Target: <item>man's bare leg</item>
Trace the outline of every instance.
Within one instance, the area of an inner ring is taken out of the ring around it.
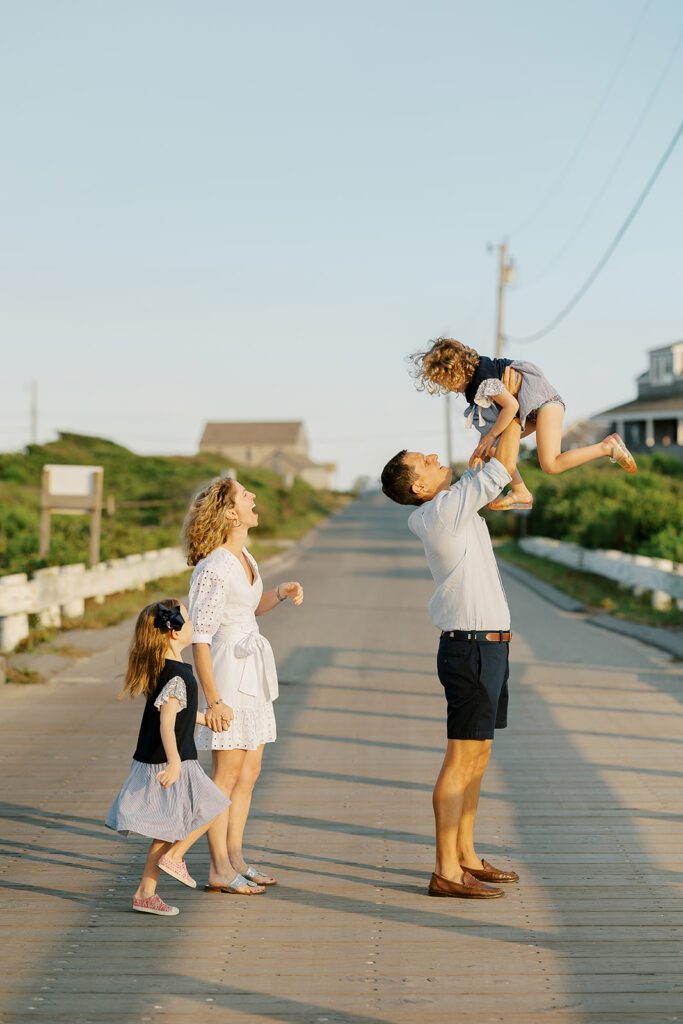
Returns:
[[[473,836],[479,788],[490,754],[491,740],[449,740],[442,767],[433,792],[433,804],[436,827],[436,860],[435,873],[449,880],[460,883],[463,879],[462,863],[459,858],[459,833],[467,798],[468,817],[471,821],[471,831]],[[466,793],[473,783],[477,783],[475,795]],[[476,862],[467,866],[477,867]]]
[[[467,787],[464,794],[463,805],[457,837],[457,852],[459,863],[468,868],[482,868],[483,866],[475,848],[474,833],[476,816],[478,808],[482,778],[490,757],[492,744],[491,740],[480,741],[486,750],[486,757],[482,754],[480,773],[475,776]]]

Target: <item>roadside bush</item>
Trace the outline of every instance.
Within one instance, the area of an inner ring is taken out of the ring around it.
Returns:
[[[683,465],[674,458],[658,455],[638,455],[639,472],[632,477],[607,462],[578,469],[559,476],[545,476],[531,460],[523,462],[520,467],[525,480],[534,494],[534,508],[527,521],[527,533],[576,543],[589,548],[615,549],[683,562]],[[516,535],[520,529],[520,517],[509,514],[487,512],[486,516],[492,533],[497,536]]]
[[[38,557],[39,504],[42,466],[46,463],[103,464],[105,496],[112,495],[117,502],[115,515],[103,514],[101,553],[103,560],[151,549],[179,544],[181,525],[193,492],[226,469],[226,462],[218,455],[176,456],[141,456],[105,439],[66,433],[50,444],[29,446],[24,453],[0,453],[0,574],[32,571],[47,564],[60,565],[87,560],[89,523],[87,516],[53,516],[49,562]],[[339,495],[316,491],[300,480],[288,491],[279,476],[267,470],[238,469],[240,480],[257,494],[257,508],[260,515],[259,538],[299,536],[340,503]]]

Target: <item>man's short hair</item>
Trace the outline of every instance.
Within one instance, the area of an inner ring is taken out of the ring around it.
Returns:
[[[423,505],[423,499],[419,498],[412,489],[415,478],[412,470],[404,461],[404,457],[407,453],[406,448],[395,455],[385,466],[381,474],[382,492],[393,501],[402,505]]]

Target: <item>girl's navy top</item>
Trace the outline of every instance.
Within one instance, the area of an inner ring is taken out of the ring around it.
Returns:
[[[187,699],[187,706],[178,712],[175,719],[175,737],[181,761],[197,760],[197,751],[194,740],[194,733],[198,708],[198,685],[191,667],[183,662],[167,659],[158,678],[154,691],[147,700],[142,719],[136,749],[133,756],[136,761],[149,764],[162,764],[169,761],[161,739],[160,720],[160,710],[153,704],[165,686],[172,678],[180,676],[185,684]]]
[[[465,396],[469,404],[472,405],[480,385],[486,380],[493,379],[497,379],[502,380],[505,369],[512,364],[513,360],[504,358],[493,358],[480,356],[478,365],[473,375],[465,390]]]

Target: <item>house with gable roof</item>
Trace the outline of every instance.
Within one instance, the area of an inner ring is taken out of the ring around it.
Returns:
[[[280,475],[289,487],[297,476],[318,489],[333,489],[336,467],[335,463],[316,463],[309,457],[309,440],[302,421],[262,421],[258,422],[207,422],[200,443],[200,452],[208,452],[222,456],[228,463],[232,462],[252,468],[267,468]]]
[[[637,378],[637,397],[633,400],[607,409],[591,417],[591,421],[609,431],[618,431],[628,447],[634,451],[659,450],[683,457],[683,340],[665,346],[649,349],[649,368]]]

